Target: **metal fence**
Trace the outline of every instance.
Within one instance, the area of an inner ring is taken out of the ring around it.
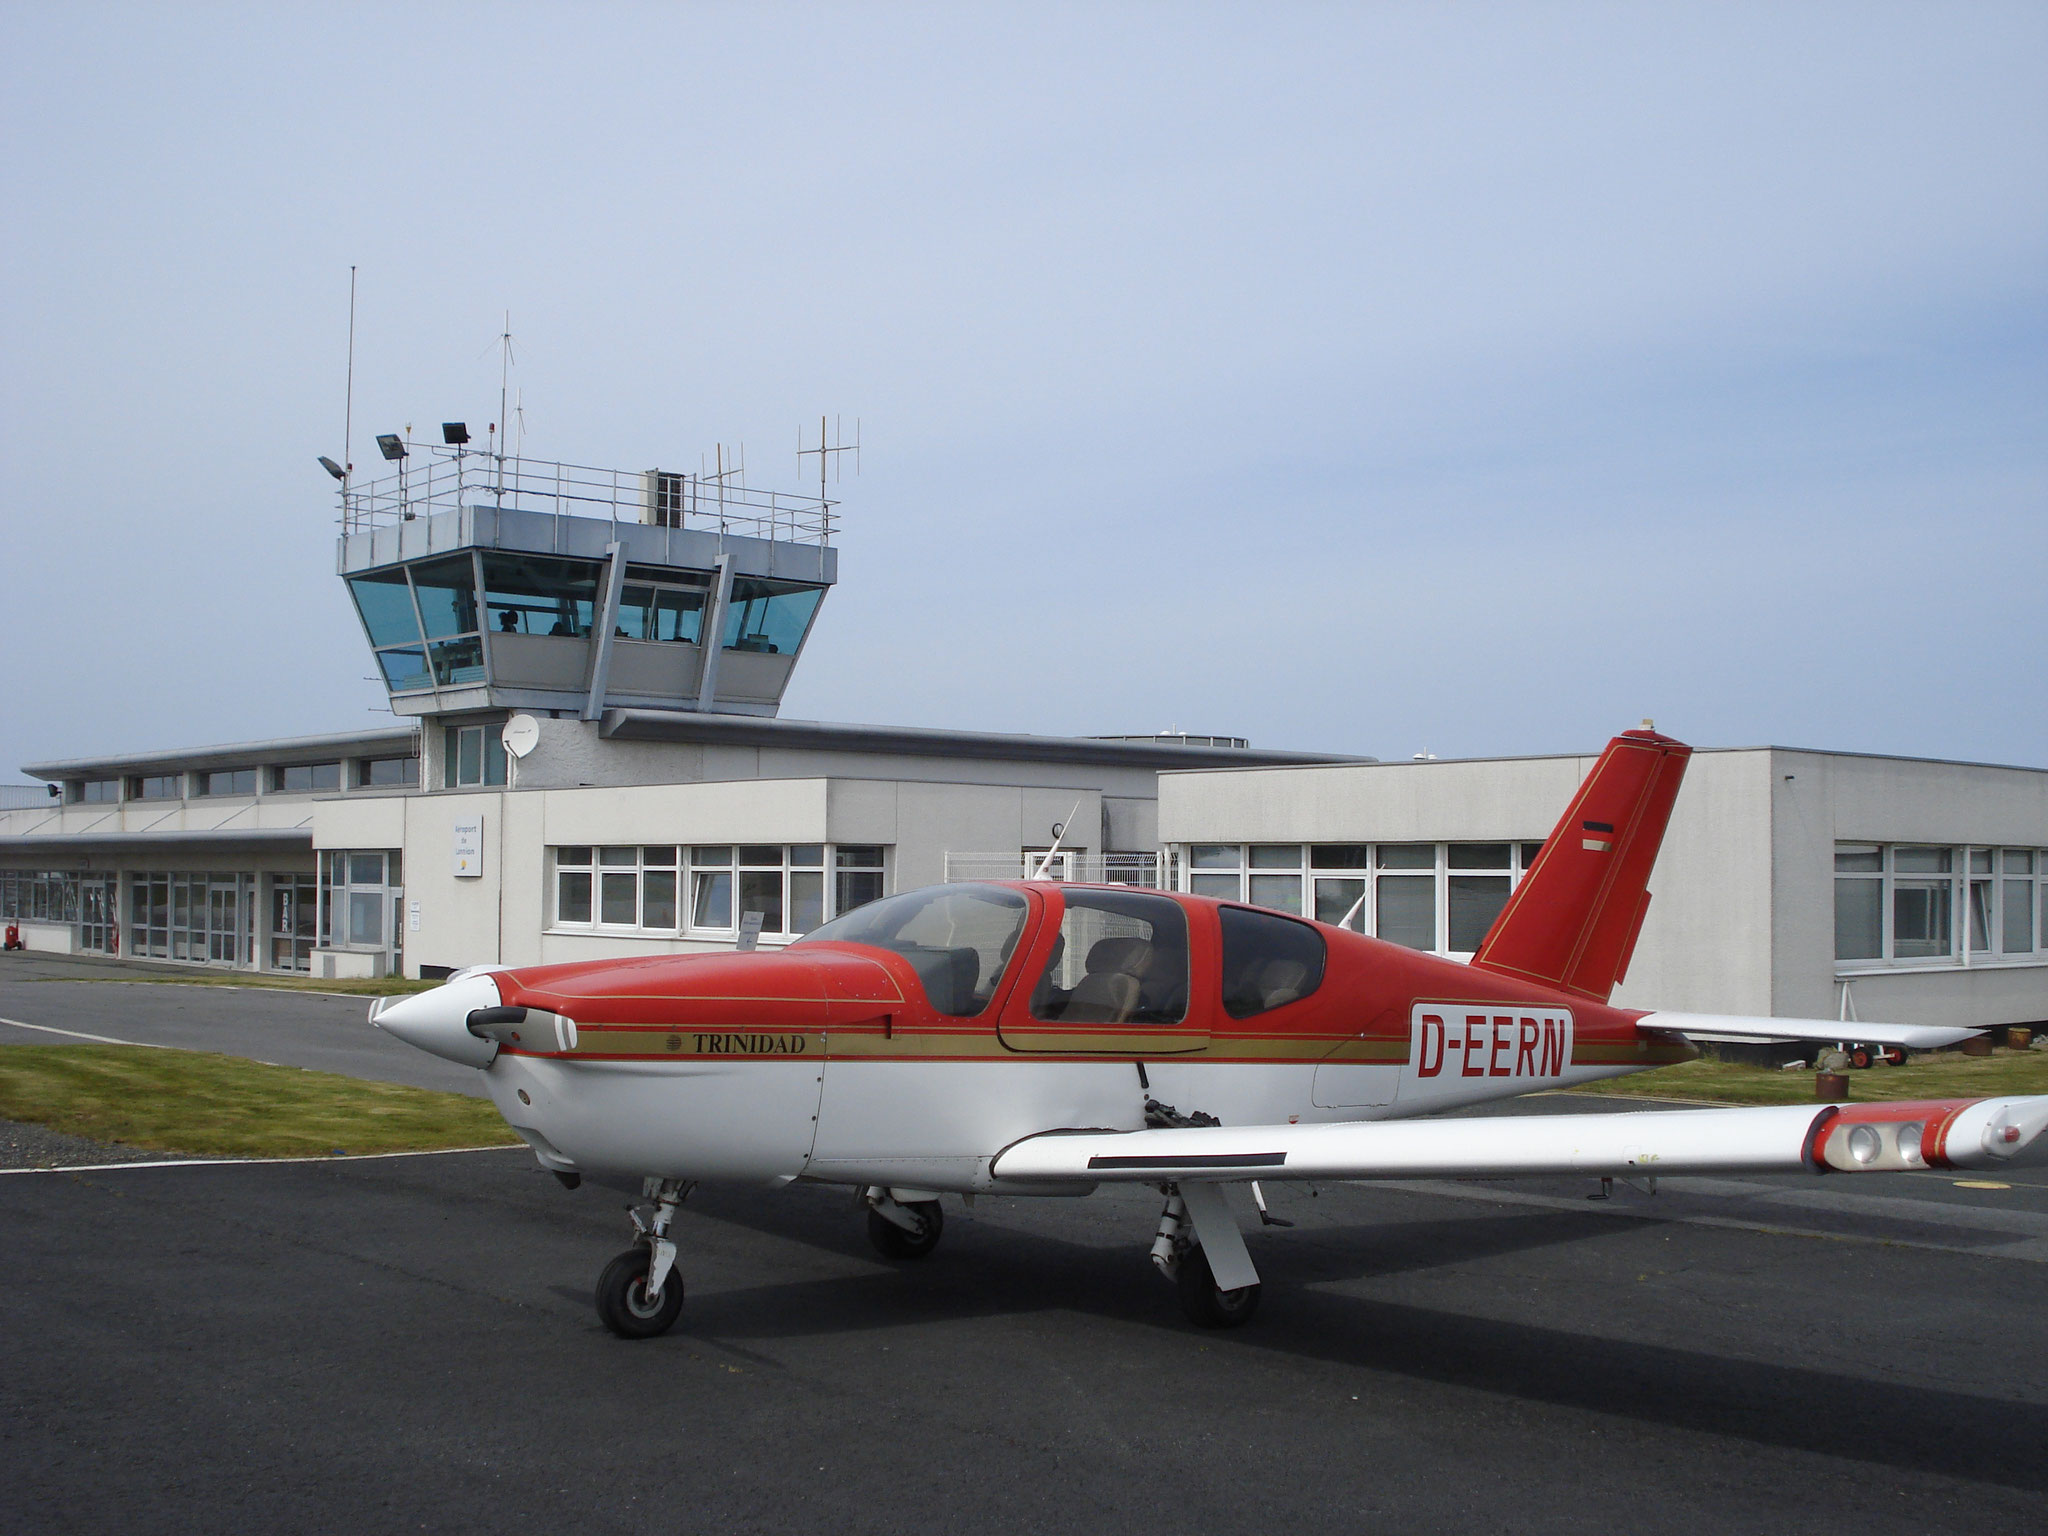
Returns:
[[[1094,884],[1117,884],[1162,889],[1158,854],[1116,852],[1095,854],[1062,851],[1052,854],[1048,867],[1046,853],[948,852],[945,857],[945,882],[1045,879]]]
[[[352,533],[466,506],[480,505],[730,533],[781,541],[829,543],[835,530],[837,502],[818,496],[756,489],[738,483],[730,476],[656,470],[626,471],[429,445],[416,445],[389,475],[344,486],[340,492],[343,532]]]
[[[32,785],[0,785],[0,811],[54,807],[60,802],[50,794],[49,786],[40,783]]]

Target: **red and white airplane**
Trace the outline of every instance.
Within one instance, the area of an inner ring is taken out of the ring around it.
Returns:
[[[776,952],[717,953],[462,971],[437,990],[377,1003],[372,1021],[420,1048],[479,1069],[507,1122],[563,1181],[632,1179],[651,1209],[632,1213],[638,1241],[602,1272],[596,1306],[615,1334],[645,1338],[670,1328],[684,1303],[670,1222],[697,1181],[840,1183],[860,1191],[874,1244],[893,1259],[928,1254],[942,1234],[941,1194],[1081,1195],[1108,1181],[1156,1184],[1166,1197],[1151,1254],[1198,1325],[1233,1326],[1252,1316],[1260,1286],[1237,1224],[1265,1181],[1582,1174],[1609,1177],[1716,1172],[1828,1172],[1977,1167],[2011,1158],[2048,1128],[2048,1097],[1440,1119],[1438,1111],[1650,1069],[1695,1057],[1691,1036],[1840,1040],[1842,1023],[1647,1012],[1608,1006],[1644,921],[1649,876],[1691,749],[1647,729],[1612,740],[1469,965],[1241,903],[1126,887],[1030,882],[945,885],[880,899]],[[1856,1023],[1857,1041],[1922,1049],[1960,1041],[1966,1029]]]

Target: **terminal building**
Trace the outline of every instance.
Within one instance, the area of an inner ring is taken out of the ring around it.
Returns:
[[[1077,738],[785,720],[780,705],[837,575],[835,504],[688,474],[605,471],[483,454],[454,443],[403,457],[386,480],[344,485],[337,563],[400,725],[368,731],[24,765],[48,790],[0,809],[0,918],[37,949],[324,977],[431,976],[474,963],[520,964],[785,942],[877,895],[950,879],[1048,876],[1166,886],[1302,913],[1442,955],[1470,955],[1592,763],[1593,756],[1392,763],[1183,735]],[[2048,1020],[2048,770],[1760,747],[1695,753],[1652,884],[1653,898],[1619,1003],[1679,1010],[1987,1026]]]

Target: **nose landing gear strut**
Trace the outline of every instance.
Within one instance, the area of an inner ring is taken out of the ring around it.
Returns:
[[[680,1318],[686,1287],[674,1267],[676,1248],[667,1235],[677,1208],[694,1186],[687,1181],[648,1178],[643,1191],[656,1202],[651,1221],[636,1208],[628,1208],[637,1234],[636,1245],[612,1260],[603,1271],[596,1286],[595,1303],[600,1318],[609,1330],[621,1338],[650,1338],[666,1332]]]

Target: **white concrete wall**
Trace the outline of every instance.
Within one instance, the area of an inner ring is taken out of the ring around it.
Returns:
[[[1864,962],[1836,963],[1834,956],[1834,846],[1837,841],[2048,848],[2048,772],[2028,769],[1778,750],[1773,755],[1775,934],[1774,1014],[1799,1017],[1839,1017],[1842,979],[1848,979],[1855,1013],[1861,1019],[1966,1026],[2048,1020],[2048,965],[2000,963],[1880,971]]]
[[[1697,752],[1690,760],[1649,885],[1651,902],[1629,971],[1612,999],[1618,1006],[1754,1015],[1772,1012],[1772,924],[1770,755],[1765,751]]]
[[[1159,774],[1158,827],[1161,842],[1337,842],[1467,840],[1533,841],[1546,837],[1596,758],[1589,756],[1469,762],[1400,763],[1170,772]]]
[[[25,919],[0,921],[0,927],[8,926],[10,922],[18,922],[22,942],[28,952],[63,954],[67,955],[76,952],[76,939],[75,926],[70,923]]]

